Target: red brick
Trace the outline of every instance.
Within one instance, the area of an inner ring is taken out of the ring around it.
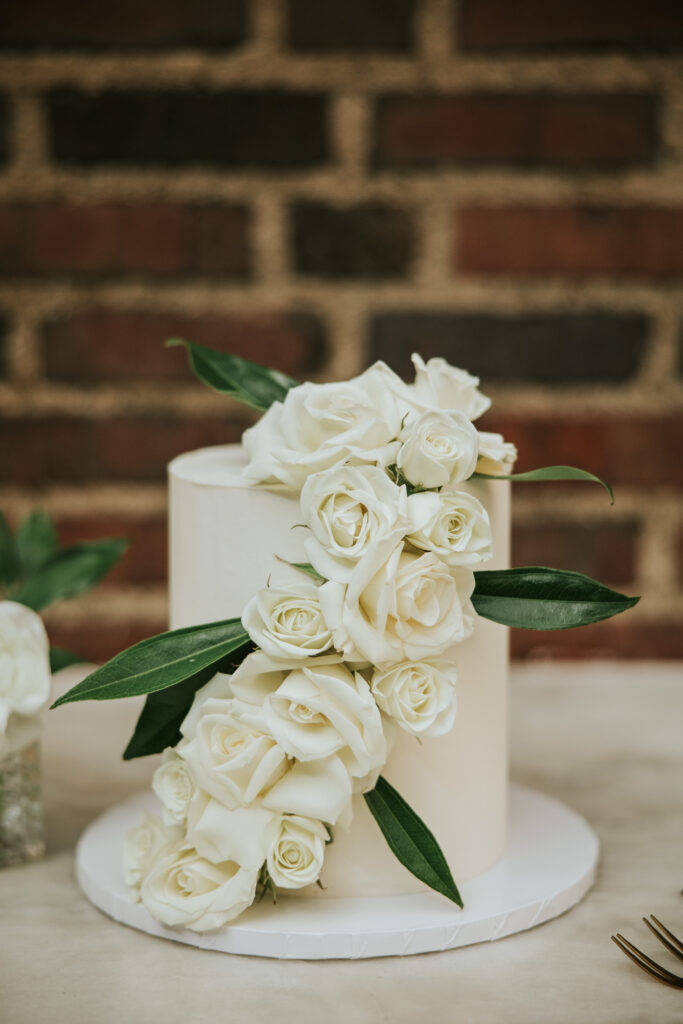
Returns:
[[[18,484],[47,485],[54,482],[164,480],[168,461],[179,454],[200,447],[239,441],[246,423],[228,419],[194,420],[177,418],[136,416],[99,420],[54,415],[38,419],[10,417],[0,419],[0,477]]]
[[[650,161],[653,149],[654,103],[652,96],[641,94],[460,94],[446,95],[392,95],[380,99],[376,117],[376,160],[381,165],[415,166],[448,163],[547,165],[574,167]]]
[[[589,274],[667,276],[683,273],[683,207],[602,207],[517,206],[513,207],[465,207],[456,217],[454,262],[457,268],[466,272],[519,274],[562,274],[580,276]]]
[[[602,582],[618,585],[631,583],[635,577],[636,565],[636,547],[639,536],[639,527],[636,521],[611,521],[599,523],[585,524],[569,522],[549,522],[533,524],[516,524],[513,529],[512,544],[512,560],[514,565],[539,565],[582,572]]]
[[[165,349],[162,342],[169,337],[181,337],[247,358],[290,374],[304,375],[319,368],[324,358],[324,331],[320,320],[308,314],[264,313],[237,315],[202,314],[195,316],[170,313],[150,313],[132,310],[117,311],[97,308],[49,321],[43,325],[41,333],[47,375],[51,378],[73,382],[136,379],[189,379],[191,375],[185,352],[178,349]]]
[[[629,620],[629,611],[622,615],[593,625],[567,630],[542,632],[527,630],[511,630],[511,652],[513,659],[625,659],[683,659],[683,631],[680,622],[646,622]]]
[[[149,584],[165,582],[167,577],[167,524],[165,515],[140,518],[113,515],[97,516],[78,515],[80,516],[57,517],[58,532],[61,543],[67,545],[107,537],[126,537],[129,542],[129,548],[121,561],[107,577],[104,585],[120,583],[132,583]]]
[[[518,446],[520,455],[516,468],[519,472],[547,465],[573,465],[590,471],[616,485],[683,487],[683,461],[673,454],[683,450],[683,414],[664,415],[660,418],[641,416],[573,416],[569,418],[555,418],[521,414],[507,417],[488,415],[478,424],[482,429],[499,431]],[[589,483],[560,482],[551,484],[519,483],[514,485],[529,495],[531,488],[562,488],[569,494],[596,486]]]
[[[570,4],[541,0],[462,0],[460,7],[459,41],[463,49],[505,50],[510,49],[541,49],[571,47],[627,47],[637,49],[660,48],[667,49],[683,43],[683,9],[677,0],[575,0]]]
[[[45,618],[51,645],[61,647],[78,654],[83,658],[94,663],[102,663],[123,650],[147,638],[168,630],[168,623],[162,619],[140,621],[139,617],[132,617],[130,621],[106,623],[91,622],[87,619],[66,625],[52,620],[49,609]]]
[[[231,205],[99,205],[15,204],[0,206],[0,274],[58,274],[73,273],[95,275],[134,273],[161,275],[196,274],[245,275],[249,264],[247,235],[248,217],[244,207]]]

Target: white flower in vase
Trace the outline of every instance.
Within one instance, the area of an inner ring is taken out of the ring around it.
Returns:
[[[41,711],[49,699],[51,680],[48,637],[41,618],[37,613],[22,604],[7,600],[0,602],[0,738],[4,734],[11,713],[26,716],[34,715]]]

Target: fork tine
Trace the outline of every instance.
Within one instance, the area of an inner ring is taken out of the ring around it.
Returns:
[[[675,974],[653,960],[644,953],[621,934],[617,932],[617,938],[638,958],[639,966],[645,967],[647,964],[651,969],[650,973],[656,972],[659,979],[677,987],[683,987],[683,978]]]
[[[652,977],[661,982],[679,988],[678,984],[668,981],[659,971],[655,971],[636,956],[624,944],[623,937],[619,934],[616,936],[611,936],[612,940],[623,953],[637,966]]]
[[[668,949],[683,960],[683,943],[665,926],[652,913],[649,918],[654,921],[660,932],[655,929],[647,919],[643,919],[650,929]],[[661,931],[665,934],[660,934]]]

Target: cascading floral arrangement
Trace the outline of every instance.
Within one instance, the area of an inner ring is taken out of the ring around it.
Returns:
[[[149,815],[125,839],[124,874],[132,896],[163,924],[203,931],[220,928],[243,912],[264,890],[298,889],[318,882],[333,828],[351,826],[353,795],[362,794],[395,855],[415,876],[462,907],[460,895],[438,843],[423,822],[381,775],[397,728],[419,737],[444,736],[452,727],[456,713],[456,666],[446,652],[473,633],[478,615],[507,625],[539,629],[568,628],[598,621],[631,607],[638,599],[618,594],[580,574],[537,567],[486,572],[477,569],[493,555],[489,514],[466,483],[473,479],[579,479],[603,482],[584,470],[558,466],[512,475],[517,450],[499,435],[478,431],[473,422],[490,404],[473,377],[439,359],[414,358],[415,381],[407,385],[382,362],[346,383],[303,384],[252,363],[185,342],[194,371],[205,383],[266,413],[242,438],[249,460],[245,475],[255,486],[284,486],[299,496],[308,562],[286,567],[283,580],[268,581],[246,606],[242,618],[172,631],[136,645],[93,673],[56,703],[149,694],[124,758],[164,752],[152,784],[162,804],[161,818]]]

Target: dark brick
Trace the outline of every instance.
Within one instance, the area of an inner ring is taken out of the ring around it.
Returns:
[[[130,583],[149,584],[165,582],[167,577],[168,542],[166,516],[149,516],[145,518],[133,518],[126,516],[107,515],[103,516],[86,515],[56,517],[61,544],[68,545],[104,537],[126,537],[129,542],[129,547],[124,557],[106,578],[105,585],[120,583]]]
[[[317,317],[305,313],[213,314],[191,316],[169,313],[150,313],[134,310],[120,311],[97,308],[50,321],[42,325],[41,336],[47,375],[53,379],[77,382],[141,379],[163,380],[192,378],[185,353],[179,349],[164,350],[163,341],[170,337],[181,337],[247,358],[290,374],[305,376],[321,367],[325,354],[325,334],[323,325]]]
[[[160,91],[112,91],[92,94],[60,89],[50,94],[47,103],[52,153],[57,162],[73,165],[212,166],[227,168],[261,167],[268,168],[301,168],[324,163],[328,158],[326,119],[327,103],[324,94],[270,90],[247,90],[224,92]]]
[[[407,213],[396,208],[374,203],[365,203],[350,207],[336,207],[314,202],[300,202],[291,208],[291,222],[295,267],[299,273],[315,276],[344,279],[353,278],[375,279],[405,276],[412,256],[414,237],[413,225]]]
[[[137,273],[160,275],[195,274],[245,275],[248,268],[248,215],[245,207],[229,205],[176,206],[156,204],[147,206],[108,205],[0,204],[0,274],[78,273],[95,275]]]
[[[462,49],[503,50],[582,48],[670,49],[683,44],[683,8],[678,0],[577,0],[569,4],[537,0],[461,0],[458,35]]]
[[[683,659],[683,631],[680,622],[670,621],[645,622],[631,619],[631,611],[612,619],[576,629],[542,632],[527,630],[511,630],[511,652],[513,658],[543,660],[551,658],[579,660],[598,659]]]
[[[348,51],[356,53],[379,52],[403,54],[411,51],[413,43],[414,0],[373,0],[372,4],[364,0],[287,0],[287,39],[289,47],[297,51],[322,52]]]
[[[8,374],[7,341],[9,326],[8,322],[5,316],[0,315],[0,379],[5,378]]]
[[[454,256],[456,267],[466,272],[503,274],[562,274],[573,276],[592,274],[643,276],[669,276],[683,274],[683,207],[525,206],[503,207],[473,207],[463,208],[456,217]]]
[[[122,622],[116,621],[98,622],[84,619],[67,622],[61,621],[47,609],[45,617],[51,644],[77,653],[87,660],[96,664],[105,662],[123,650],[151,636],[157,635],[169,628],[165,619],[141,619],[139,615],[131,614],[130,620]]]
[[[241,421],[227,419],[195,420],[170,416],[158,417],[131,416],[105,420],[91,420],[63,415],[50,415],[40,418],[0,417],[0,477],[18,484],[46,486],[53,482],[117,481],[165,481],[167,462],[178,454],[201,447],[239,441],[246,424]]]
[[[9,144],[9,120],[10,118],[9,105],[4,95],[0,93],[0,165],[6,164],[9,158],[10,149]]]
[[[3,0],[0,16],[0,48],[5,50],[20,49],[129,49],[142,50],[163,48],[167,46],[200,47],[211,50],[231,47],[244,41],[246,30],[246,0],[163,0],[120,0],[115,4],[94,4],[88,0]]]
[[[531,413],[501,416],[489,412],[477,422],[480,429],[501,432],[519,448],[519,459],[516,468],[519,472],[549,465],[572,465],[587,469],[613,484],[646,487],[658,486],[683,487],[683,459],[672,457],[672,453],[683,450],[683,417],[680,413],[664,414],[660,417],[635,415],[601,416],[597,409],[592,414],[551,417]],[[593,484],[563,482],[554,484],[520,483],[516,487],[560,490],[564,493],[585,493]]]
[[[636,547],[641,533],[637,521],[606,521],[598,523],[552,522],[514,525],[512,537],[512,561],[515,566],[538,565],[581,572],[608,584],[618,585],[629,584],[634,580],[636,572]]]
[[[642,315],[611,313],[501,315],[407,311],[376,315],[371,324],[371,354],[373,359],[383,359],[405,378],[412,377],[411,353],[417,351],[425,358],[439,356],[480,376],[485,381],[515,381],[558,386],[594,382],[619,383],[637,374],[646,346],[649,320]]]
[[[556,93],[516,94],[391,95],[379,99],[376,117],[376,162],[381,166],[419,167],[440,164],[515,164],[525,166],[556,166],[567,168],[651,162],[654,152],[655,103],[652,96],[644,94],[572,94]]]

